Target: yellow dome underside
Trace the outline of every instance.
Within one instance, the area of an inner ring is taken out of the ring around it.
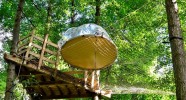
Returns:
[[[107,67],[112,64],[115,60],[117,55],[117,51],[116,47],[112,42],[105,38],[98,36],[81,36],[72,39],[68,41],[62,46],[61,53],[64,60],[68,63],[75,67],[81,68],[84,69],[100,69],[106,67]]]

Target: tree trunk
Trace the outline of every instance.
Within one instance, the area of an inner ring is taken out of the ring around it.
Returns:
[[[51,0],[48,0],[47,3],[48,3],[47,12],[47,17],[46,24],[45,28],[46,28],[45,32],[45,36],[47,34],[50,34],[50,30],[52,17],[52,11]]]
[[[70,23],[73,28],[75,21],[75,15],[76,17],[75,10],[75,3],[74,5],[75,1],[73,0],[71,0],[71,8],[72,6],[71,11],[71,22]]]
[[[184,48],[184,43],[182,36],[180,23],[178,15],[178,7],[176,1],[177,0],[165,0],[166,6],[167,17],[168,23],[169,37],[171,45],[172,55],[172,59],[173,63],[174,73],[176,88],[176,94],[177,100],[186,100],[186,62]]]
[[[17,12],[15,18],[15,22],[13,30],[13,39],[12,43],[11,52],[9,53],[14,54],[17,52],[17,43],[19,39],[20,26],[21,16],[23,10],[24,0],[20,0],[18,5]],[[5,100],[13,100],[13,96],[14,82],[13,84],[16,75],[15,72],[15,65],[13,63],[9,63],[9,65],[7,71],[7,76],[6,89],[5,96]]]
[[[100,23],[100,7],[101,3],[100,0],[96,0],[96,8],[95,19],[95,23],[99,25]]]

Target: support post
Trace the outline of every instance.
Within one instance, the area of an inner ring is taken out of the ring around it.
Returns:
[[[91,74],[91,89],[95,90],[95,70],[93,70]]]
[[[59,60],[60,50],[59,47],[56,55],[55,70],[54,75],[55,77],[57,74],[57,67],[59,63]]]
[[[44,39],[42,48],[40,57],[39,61],[38,68],[39,70],[43,62],[44,53],[46,48],[48,38],[48,34],[46,34]]]
[[[88,72],[89,71],[85,70],[84,75],[84,80],[85,82],[84,87],[87,88],[88,86],[87,85],[88,81],[87,83],[88,76]]]
[[[25,59],[27,60],[23,60],[25,61],[22,63],[26,64],[26,61],[28,60],[29,54],[32,44],[35,31],[34,29],[31,33],[31,38],[30,36],[29,44],[27,48],[26,53],[24,59]]]
[[[95,97],[92,98],[92,100],[99,100],[99,96],[97,94],[93,96]]]

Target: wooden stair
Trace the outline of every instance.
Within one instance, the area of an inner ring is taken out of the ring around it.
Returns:
[[[34,35],[34,31],[28,36],[20,39],[18,43],[18,52],[15,54],[9,55],[11,54],[4,54],[4,59],[6,59],[8,63],[9,62],[16,64],[16,72],[18,76],[20,84],[21,82],[27,91],[27,92],[31,97],[32,98],[37,100],[40,99],[51,99],[72,98],[79,98],[99,96],[103,96],[110,97],[111,95],[111,91],[106,91],[100,90],[99,83],[99,75],[98,71],[83,71],[85,70],[73,71],[63,72],[58,69],[59,65],[60,55],[58,46],[48,40],[48,35],[45,35],[45,38],[43,39],[39,37]],[[73,76],[74,74],[78,74],[79,76],[85,76],[82,78]]]

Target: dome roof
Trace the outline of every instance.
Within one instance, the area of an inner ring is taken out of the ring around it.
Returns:
[[[83,25],[78,27],[74,27],[67,30],[66,32],[62,33],[62,38],[58,43],[58,44],[61,49],[61,53],[64,60],[68,63],[75,67],[81,68],[84,69],[100,69],[106,67],[107,67],[112,64],[115,60],[117,55],[117,51],[116,47],[113,42],[109,37],[109,36],[105,30],[101,27],[95,24],[85,24]]]

